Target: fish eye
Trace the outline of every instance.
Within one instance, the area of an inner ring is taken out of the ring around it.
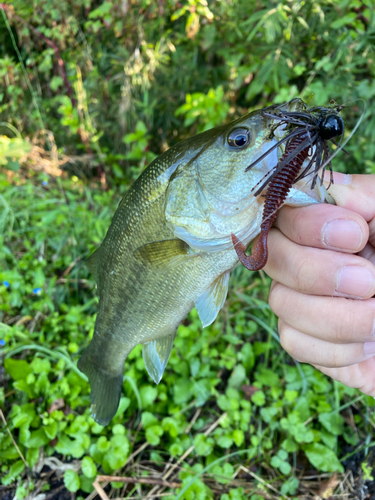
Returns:
[[[233,148],[243,148],[249,144],[250,140],[250,131],[244,128],[239,128],[234,130],[229,134],[229,135],[227,139],[228,145]]]

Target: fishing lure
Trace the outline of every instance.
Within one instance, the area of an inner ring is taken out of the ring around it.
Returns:
[[[231,232],[231,238],[239,260],[248,270],[255,271],[261,269],[266,265],[268,257],[267,240],[270,229],[279,209],[284,202],[293,184],[309,175],[313,175],[311,188],[314,188],[320,173],[320,183],[323,184],[324,169],[328,164],[331,174],[331,183],[332,181],[331,153],[327,141],[332,141],[337,147],[341,147],[334,139],[344,134],[344,123],[342,118],[338,113],[342,110],[340,105],[335,108],[312,108],[303,112],[263,112],[264,116],[280,121],[276,127],[287,124],[293,127],[292,131],[244,170],[248,171],[261,161],[282,143],[286,143],[285,151],[276,166],[268,177],[255,192],[253,196],[258,196],[268,186],[265,198],[260,234],[253,244],[253,253],[249,256],[245,254],[246,246]],[[306,167],[300,172],[305,161],[310,155],[310,160]]]

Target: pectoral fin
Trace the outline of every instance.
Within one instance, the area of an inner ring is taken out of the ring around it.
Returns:
[[[189,245],[180,239],[170,239],[172,240],[167,240],[149,243],[140,247],[134,252],[134,256],[145,265],[149,266],[158,271],[165,271],[183,263],[188,259],[198,256],[198,254],[190,254],[188,253],[190,249]]]
[[[218,277],[202,295],[197,298],[195,305],[202,323],[203,327],[210,325],[216,318],[219,311],[223,306],[227,295],[230,272],[228,271]]]
[[[156,384],[160,382],[169,358],[175,337],[175,333],[143,344],[143,357],[147,371]]]

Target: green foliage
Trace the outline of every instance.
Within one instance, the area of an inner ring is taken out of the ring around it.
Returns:
[[[299,96],[311,100],[312,105],[325,105],[333,98],[349,106],[343,113],[349,129],[353,127],[364,106],[362,99],[367,103],[366,119],[357,134],[357,139],[346,145],[352,158],[337,158],[335,162],[340,169],[374,172],[374,118],[370,111],[375,92],[373,27],[374,15],[371,0],[359,4],[357,0],[337,2],[285,0],[281,1],[235,0],[209,3],[205,0],[185,0],[181,3],[167,1],[160,8],[157,3],[144,0],[123,4],[108,0],[99,5],[93,0],[81,0],[73,3],[44,0],[35,7],[26,0],[11,2],[15,10],[10,27],[1,17],[0,77],[3,91],[0,95],[1,126],[12,126],[31,138],[43,128],[52,131],[58,147],[71,155],[87,154],[83,163],[74,161],[74,170],[81,176],[91,176],[93,169],[104,169],[110,183],[127,185],[153,157],[189,133],[204,130],[253,109]],[[8,29],[13,29],[16,36],[13,44]],[[59,63],[53,45],[58,49]]]
[[[76,492],[80,489],[80,480],[78,475],[75,471],[71,470],[67,470],[64,475],[64,483],[68,491],[75,493]]]
[[[186,104],[183,105],[176,110],[176,116],[183,114],[185,114],[184,126],[188,127],[197,121],[201,122],[196,131],[202,132],[218,125],[224,122],[228,114],[229,108],[229,103],[223,102],[224,94],[223,87],[221,85],[216,89],[210,89],[206,95],[202,93],[186,94]]]
[[[362,463],[361,466],[363,473],[363,477],[364,481],[373,481],[374,479],[375,478],[371,475],[372,469],[371,465],[370,467],[367,461],[366,461]]]
[[[16,160],[27,154],[31,149],[30,143],[20,138],[9,138],[6,136],[0,136],[0,166],[5,165],[10,169],[17,171],[20,167],[19,163]]]
[[[340,461],[341,446],[346,441],[355,446],[358,441],[341,414],[336,402],[349,398],[355,401],[355,391],[336,384],[334,393],[332,382],[310,366],[290,364],[275,339],[276,320],[267,304],[268,283],[255,275],[253,288],[243,293],[248,284],[248,275],[241,267],[234,270],[229,297],[223,313],[212,326],[202,329],[195,309],[180,327],[165,375],[158,386],[153,385],[147,375],[139,346],[130,355],[125,366],[124,391],[116,417],[106,428],[96,424],[89,414],[89,387],[85,377],[78,371],[75,364],[82,349],[93,331],[96,302],[93,279],[78,258],[87,256],[103,236],[118,201],[114,192],[87,188],[82,181],[49,181],[47,188],[36,175],[33,184],[19,184],[16,192],[4,176],[0,176],[4,202],[0,219],[4,231],[1,241],[2,262],[0,274],[0,336],[4,343],[7,388],[17,391],[6,399],[6,416],[9,427],[30,468],[35,466],[42,451],[48,455],[59,453],[62,458],[80,460],[81,470],[66,470],[64,477],[66,487],[73,492],[90,492],[92,482],[98,473],[110,474],[124,466],[130,454],[144,442],[148,443],[150,458],[157,462],[164,459],[160,453],[179,459],[193,444],[197,463],[192,469],[184,468],[180,478],[184,489],[183,498],[211,498],[212,492],[200,477],[188,486],[194,476],[220,458],[231,454],[232,458],[215,464],[207,472],[219,485],[228,486],[238,463],[249,461],[260,466],[260,460],[265,461],[284,479],[281,486],[283,493],[293,495],[299,488],[291,467],[294,453],[304,453],[314,468],[325,471],[343,470]],[[22,484],[24,465],[8,434],[2,431],[0,435],[0,458],[8,467],[2,478],[3,484]],[[242,498],[241,488],[229,488],[227,497]],[[190,420],[198,408],[200,415],[186,433]],[[70,267],[66,280],[59,283],[57,276]],[[250,400],[243,398],[247,387],[254,388]],[[220,417],[219,423],[207,435],[207,428]],[[24,320],[9,324],[9,319],[17,316]],[[356,402],[367,407],[371,402],[363,399]]]
[[[323,445],[318,443],[313,443],[305,446],[304,449],[306,455],[313,466],[320,470],[328,472],[334,472],[336,471],[343,472],[344,470],[343,466],[340,463],[334,451]]]
[[[370,112],[375,93],[374,64],[374,14],[371,1],[276,1],[234,0],[208,3],[204,0],[126,2],[83,0],[72,2],[18,0],[10,3],[15,15],[0,16],[0,121],[0,165],[8,170],[0,173],[0,336],[5,372],[4,387],[0,387],[0,403],[10,430],[29,468],[35,468],[40,458],[58,454],[61,461],[77,464],[63,474],[65,487],[74,494],[90,493],[96,474],[111,474],[124,466],[132,453],[145,443],[142,457],[160,466],[171,458],[175,461],[191,449],[191,465],[184,461],[179,476],[182,483],[177,498],[213,499],[214,493],[205,482],[207,477],[223,490],[220,500],[261,500],[260,490],[249,493],[230,484],[240,465],[255,467],[260,477],[272,469],[282,495],[298,495],[299,484],[293,464],[302,457],[320,472],[342,471],[346,446],[355,447],[372,439],[368,415],[375,402],[339,384],[335,384],[311,366],[298,365],[281,351],[277,339],[277,321],[267,305],[269,281],[261,275],[251,276],[240,267],[232,273],[230,292],[223,313],[212,326],[203,329],[194,309],[179,329],[166,372],[158,387],[149,380],[139,346],[127,358],[120,408],[112,422],[105,428],[95,423],[89,412],[89,385],[75,363],[93,333],[97,303],[94,281],[83,261],[102,241],[122,194],[153,158],[179,140],[235,118],[248,111],[300,95],[314,105],[326,105],[331,98],[349,105],[343,111],[348,135],[362,111],[364,98],[368,110],[353,140],[346,145],[350,158],[337,157],[333,165],[342,170],[375,173],[375,118]],[[4,426],[0,428],[1,484],[15,486],[17,499],[26,498],[31,484],[24,480],[27,469]],[[38,171],[35,142],[51,154],[65,157],[69,180]],[[106,191],[92,181],[101,171],[105,173]],[[364,476],[369,480],[372,469],[363,464]]]

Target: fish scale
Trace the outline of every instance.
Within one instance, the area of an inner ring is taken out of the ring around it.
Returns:
[[[92,340],[83,352],[78,364],[79,369],[88,376],[91,389],[91,411],[95,420],[102,425],[107,425],[117,411],[122,388],[124,363],[131,350],[138,344],[143,344],[143,355],[147,371],[156,383],[160,381],[169,357],[178,325],[195,305],[204,327],[214,321],[226,298],[230,271],[239,261],[231,239],[232,229],[246,245],[259,234],[264,198],[252,195],[251,190],[277,162],[277,152],[261,162],[250,172],[244,172],[247,167],[277,140],[269,137],[274,120],[265,118],[260,110],[224,125],[187,139],[175,145],[149,165],[125,195],[120,203],[102,244],[86,262],[96,278],[99,300],[98,312]],[[325,189],[318,185],[312,191],[304,178],[291,189],[286,203],[301,206],[325,201]],[[228,137],[239,128],[248,130],[249,144],[239,150],[228,145]],[[296,99],[288,103],[271,109],[302,110],[305,105],[301,100]]]

